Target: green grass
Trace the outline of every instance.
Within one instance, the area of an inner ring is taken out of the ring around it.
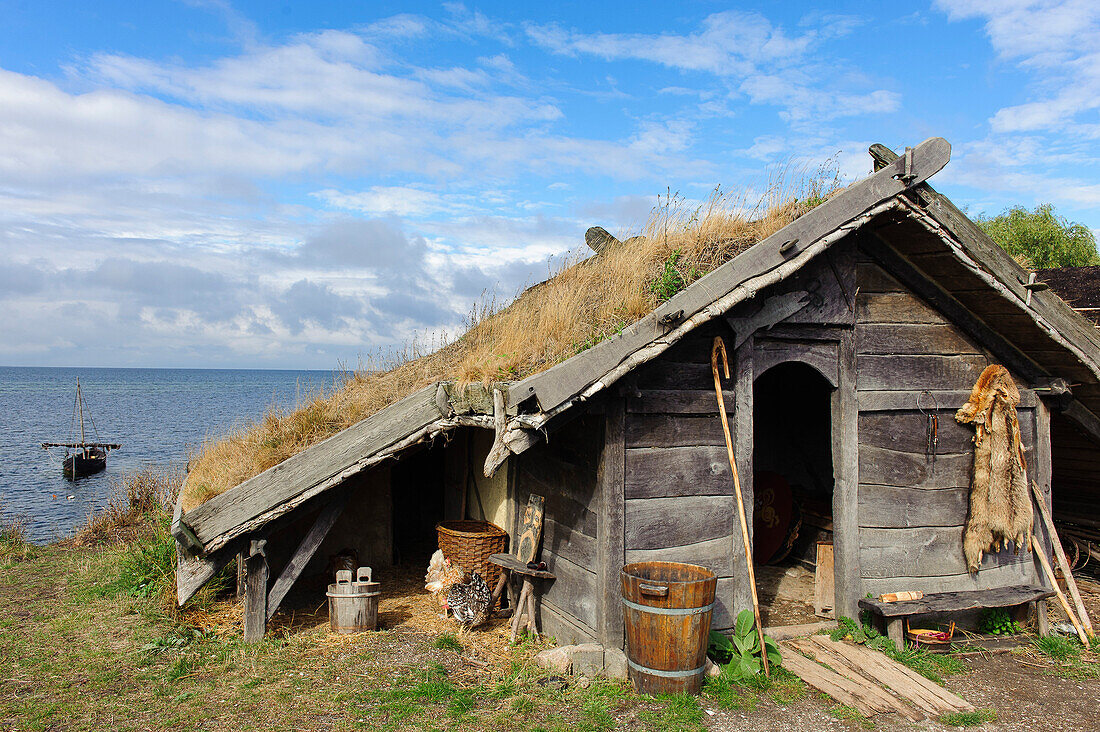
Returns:
[[[874,722],[863,714],[857,709],[853,707],[845,705],[836,705],[829,709],[828,713],[835,718],[840,720],[854,722],[866,729],[870,729],[875,727]]]
[[[944,725],[955,727],[970,727],[979,726],[988,722],[993,722],[997,720],[997,714],[995,710],[991,709],[980,709],[975,711],[965,712],[958,712],[941,715],[938,719]]]
[[[1048,635],[1036,639],[1035,644],[1043,653],[1058,661],[1066,661],[1077,658],[1083,649],[1078,640],[1056,635]]]
[[[464,648],[462,644],[454,634],[446,633],[437,637],[432,643],[432,647],[443,650],[450,650],[459,653],[463,652]]]
[[[775,669],[770,679],[762,674],[735,681],[727,675],[723,675],[708,679],[704,687],[703,696],[711,700],[721,708],[748,711],[755,707],[761,696],[767,696],[779,705],[788,705],[806,697],[807,687],[799,678],[786,669],[780,667]]]
[[[908,647],[898,651],[893,641],[877,632],[869,625],[857,625],[851,618],[841,617],[838,621],[838,627],[828,634],[834,640],[846,639],[880,651],[892,659],[905,665],[929,679],[942,684],[944,677],[963,672],[967,667],[964,661],[949,654],[936,654],[920,649]]]

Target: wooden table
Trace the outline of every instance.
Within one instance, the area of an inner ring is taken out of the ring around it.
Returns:
[[[518,575],[523,577],[522,587],[517,600],[509,587],[509,598],[513,605],[513,616],[511,626],[511,643],[515,642],[521,625],[520,621],[525,607],[527,612],[526,629],[535,639],[539,639],[535,613],[535,579],[555,579],[555,575],[549,571],[529,569],[525,564],[511,554],[493,554],[488,561],[504,569],[493,593],[494,604],[507,584],[510,575]]]
[[[885,603],[875,599],[859,599],[859,606],[869,610],[885,623],[886,635],[894,642],[899,650],[904,649],[905,620],[913,615],[942,612],[950,612],[997,607],[1008,607],[1038,602],[1054,595],[1053,591],[1037,586],[1024,586],[983,590],[924,594],[923,599]],[[1040,626],[1045,625],[1045,615],[1040,612]],[[1039,627],[1040,635],[1046,635],[1046,628]]]

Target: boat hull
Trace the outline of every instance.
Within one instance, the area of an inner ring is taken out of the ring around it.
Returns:
[[[66,457],[63,463],[63,471],[66,478],[72,480],[99,472],[106,468],[106,451],[98,448],[89,448],[82,452]]]

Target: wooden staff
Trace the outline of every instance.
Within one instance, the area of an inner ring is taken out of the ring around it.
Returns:
[[[720,336],[715,336],[712,348],[711,364],[720,416],[733,478],[741,532],[743,540],[754,613],[764,672],[770,678],[770,671],[764,633],[761,621],[752,556],[752,549],[749,536],[743,498],[724,401],[718,364],[718,356],[721,355],[725,378],[730,379],[726,349],[724,342]]]
[[[1063,609],[1072,623],[1083,645],[1087,650],[1090,646],[1088,637],[1058,585],[1049,561],[1042,548],[1032,535],[1029,535],[1031,550],[1039,560]]]
[[[1090,637],[1094,637],[1094,630],[1080,594],[1069,563],[1062,546],[1059,536],[1045,502],[1045,498],[1036,482],[1032,481],[1031,485],[1032,493],[1037,505],[1042,520],[1052,541],[1055,556],[1064,575],[1070,596],[1073,601],[1086,634]]]

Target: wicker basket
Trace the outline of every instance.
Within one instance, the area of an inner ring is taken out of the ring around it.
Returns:
[[[490,555],[505,552],[509,535],[503,529],[489,522],[473,520],[442,521],[437,526],[438,545],[444,556],[454,565],[460,566],[467,572],[478,572],[492,589],[500,573],[500,567],[489,562]]]

